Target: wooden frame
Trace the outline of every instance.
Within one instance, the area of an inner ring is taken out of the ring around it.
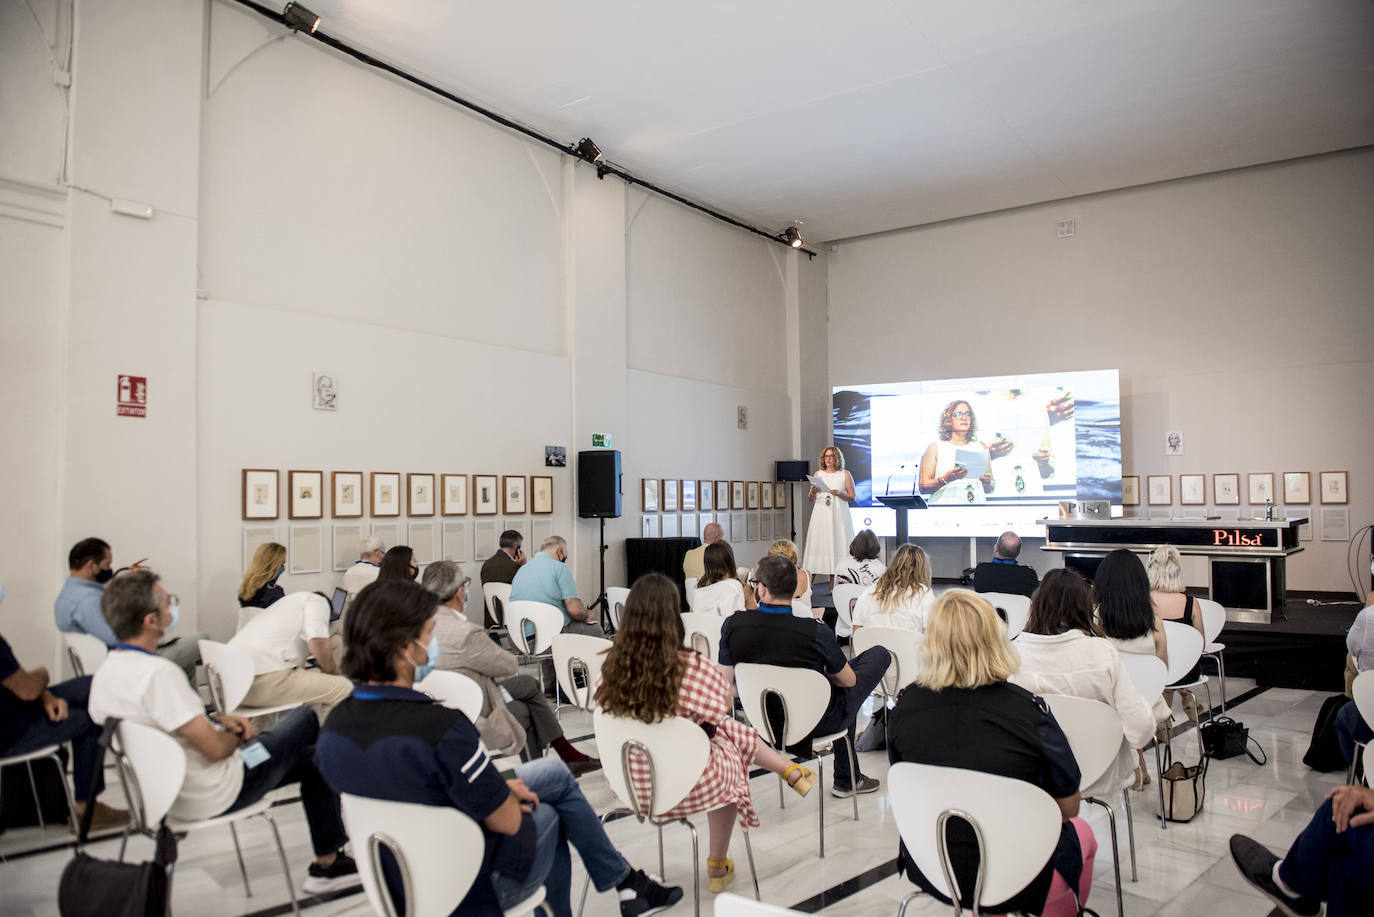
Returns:
[[[697,480],[698,506],[698,510],[710,512],[714,510],[714,482],[711,480]]]
[[[1122,506],[1138,506],[1140,503],[1140,479],[1138,475],[1122,475]]]
[[[730,483],[730,509],[746,509],[746,495],[745,482],[733,480]]]
[[[746,482],[746,509],[758,509],[760,506],[760,489],[759,482],[755,481]]]
[[[319,524],[310,525],[290,525],[288,533],[288,572],[293,575],[323,573],[323,526]]]
[[[658,513],[661,507],[660,498],[660,484],[659,479],[641,478],[641,507],[643,513]]]
[[[1206,504],[1205,474],[1179,474],[1180,488],[1180,505],[1202,505]]]
[[[663,479],[661,483],[660,493],[662,501],[662,508],[664,512],[677,512],[679,509],[680,479]]]
[[[775,509],[787,508],[788,493],[790,489],[790,483],[786,482],[774,482],[774,505]]]
[[[435,475],[431,473],[407,473],[407,515],[413,517],[427,517],[435,515],[435,506],[434,491]]]
[[[1311,504],[1310,482],[1311,472],[1283,472],[1284,492],[1284,504]]]
[[[531,476],[529,482],[529,500],[531,513],[544,515],[552,514],[554,510],[553,497],[553,476]]]
[[[464,474],[441,474],[441,514],[445,516],[457,516],[466,515],[468,511],[468,476]]]
[[[323,519],[323,471],[301,470],[289,470],[288,475],[288,519]]]
[[[697,509],[697,485],[695,479],[682,479],[680,486],[680,501],[681,509],[685,512],[695,512]]]
[[[1268,502],[1274,502],[1274,477],[1272,472],[1265,472],[1261,473],[1248,473],[1247,478],[1247,497],[1249,505],[1262,505]]]
[[[1240,485],[1240,477],[1238,473],[1222,473],[1213,475],[1213,502],[1217,505],[1238,505],[1240,501],[1239,489]]]
[[[1149,505],[1172,505],[1172,475],[1148,475],[1147,480],[1147,497]]]
[[[514,476],[502,475],[502,513],[508,515],[520,515],[526,513],[527,493],[526,488],[527,484],[525,476],[521,475]]]
[[[1319,499],[1322,504],[1348,504],[1348,471],[1321,471],[1319,475]]]
[[[729,481],[716,480],[715,485],[715,511],[718,512],[730,509],[731,497],[731,486]]]
[[[361,518],[365,513],[364,476],[362,471],[331,471],[331,489],[332,495],[331,518]],[[356,506],[356,512],[351,510]]]
[[[397,517],[401,515],[401,474],[388,472],[371,472],[371,515],[375,518]]]
[[[472,511],[473,515],[497,515],[499,503],[498,475],[473,475],[473,490]]]
[[[279,519],[279,469],[242,469],[241,506],[243,521],[274,520]]]
[[[760,482],[759,485],[761,504],[761,509],[772,509],[774,502],[774,487],[772,482]]]

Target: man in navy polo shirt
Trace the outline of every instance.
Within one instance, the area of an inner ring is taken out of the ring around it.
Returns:
[[[829,706],[811,734],[825,735],[845,728],[853,748],[857,713],[890,665],[891,657],[887,649],[875,645],[848,662],[837,643],[833,632],[821,621],[793,616],[791,599],[797,586],[797,569],[787,558],[771,554],[758,561],[751,584],[759,605],[756,611],[739,611],[725,619],[720,642],[719,663],[733,676],[732,667],[738,663],[756,663],[811,669],[825,675],[832,684]],[[843,798],[878,790],[879,780],[859,774],[852,776],[848,753],[835,755],[833,795]]]
[[[976,593],[997,592],[1032,596],[1039,583],[1037,573],[1033,568],[1016,563],[1022,545],[1020,539],[1013,531],[1007,531],[1000,536],[993,550],[993,559],[976,565],[973,575],[973,585]]]

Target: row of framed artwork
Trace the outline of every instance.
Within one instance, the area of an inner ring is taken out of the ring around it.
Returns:
[[[641,538],[670,537],[697,537],[705,527],[713,522],[721,525],[725,542],[767,541],[788,536],[788,514],[775,509],[768,511],[739,511],[667,513],[646,513],[641,515]]]
[[[642,513],[711,511],[716,510],[749,510],[787,508],[787,484],[781,482],[642,478],[641,483]]]
[[[439,480],[438,514],[445,516],[468,515],[468,474],[407,473],[403,492],[401,472],[370,472],[371,517],[394,517],[402,515],[402,493],[407,516],[417,517],[436,516],[436,476]],[[527,512],[527,477],[522,475],[472,475],[472,515],[495,515],[499,512],[518,515]],[[246,521],[278,519],[280,515],[279,484],[280,471],[273,469],[242,469],[242,519]],[[288,470],[288,519],[315,519],[324,518],[324,472],[316,470]],[[330,503],[330,518],[362,518],[365,514],[364,472],[334,471],[330,473],[332,499]],[[532,475],[528,479],[528,511],[534,514],[552,514],[553,510],[553,477]]]
[[[1344,471],[1324,471],[1319,473],[1319,495],[1321,504],[1348,504],[1348,473]],[[1283,504],[1311,504],[1311,474],[1305,471],[1283,473]],[[1247,496],[1250,506],[1276,502],[1273,472],[1247,474]],[[1213,505],[1238,505],[1240,501],[1240,475],[1236,473],[1213,474]],[[1179,474],[1180,505],[1202,505],[1206,503],[1206,474]],[[1172,475],[1147,475],[1147,500],[1149,505],[1171,505],[1173,501]],[[1140,478],[1136,475],[1122,475],[1122,506],[1140,505]]]

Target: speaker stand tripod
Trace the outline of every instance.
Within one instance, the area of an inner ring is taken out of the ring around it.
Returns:
[[[605,553],[608,549],[605,540],[605,529],[606,521],[604,515],[600,519],[599,552],[599,593],[597,598],[589,607],[588,612],[595,611],[599,606],[603,611],[603,630],[609,623],[609,604],[605,584],[606,577],[605,572]]]

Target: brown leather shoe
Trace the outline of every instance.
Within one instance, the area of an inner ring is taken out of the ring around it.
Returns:
[[[575,778],[579,777],[587,773],[601,769],[601,762],[596,758],[588,758],[583,761],[571,762],[567,764],[568,768]]]

